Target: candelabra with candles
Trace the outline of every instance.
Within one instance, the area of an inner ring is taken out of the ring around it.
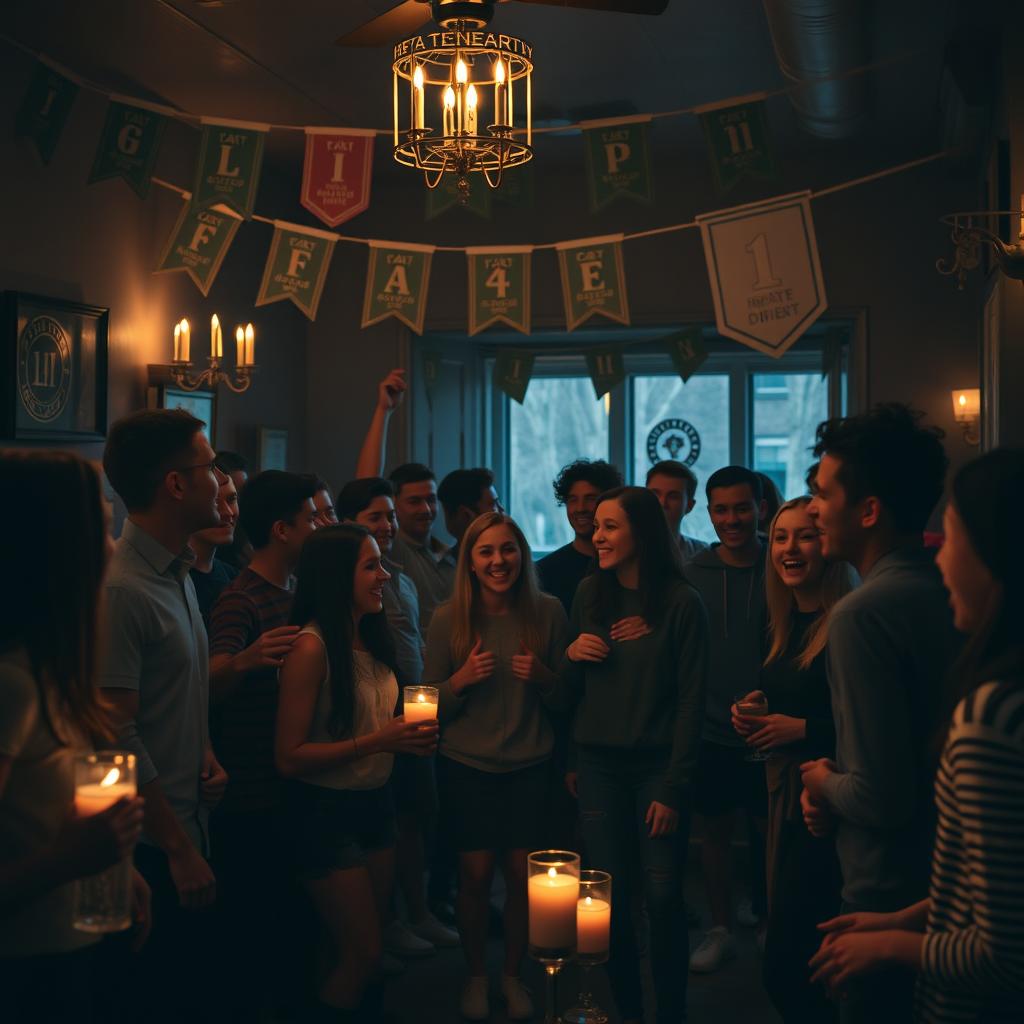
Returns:
[[[255,362],[255,333],[252,323],[236,327],[236,363],[233,376],[221,369],[221,361],[223,357],[223,336],[218,316],[214,314],[211,319],[211,343],[208,367],[194,375],[190,372],[193,365],[190,359],[191,339],[191,329],[187,319],[183,319],[174,326],[174,349],[170,372],[172,378],[178,386],[187,391],[194,391],[204,387],[213,388],[222,383],[235,393],[242,393],[250,387],[257,368]]]

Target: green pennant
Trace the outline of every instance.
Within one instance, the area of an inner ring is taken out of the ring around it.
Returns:
[[[449,173],[444,175],[440,184],[436,188],[427,190],[425,204],[425,219],[430,221],[451,208],[458,208],[489,220],[492,215],[492,190],[486,184],[481,174],[471,179],[471,187],[466,204],[461,203],[456,174]]]
[[[620,383],[625,377],[624,361],[621,349],[617,346],[607,347],[607,346],[587,351],[585,355],[586,364],[595,390],[596,397],[600,399]]]
[[[617,197],[622,196],[647,204],[653,200],[653,188],[650,168],[647,120],[635,121],[602,122],[586,128],[584,136],[590,195],[591,212],[598,212]]]
[[[721,193],[728,191],[744,175],[771,178],[775,176],[775,164],[770,145],[764,99],[754,98],[749,101],[728,106],[705,109],[699,112],[709,151],[716,188]]]
[[[432,410],[434,397],[439,381],[442,362],[442,356],[441,352],[423,350],[421,354],[421,359],[424,388],[428,404]]]
[[[198,209],[186,201],[162,256],[156,272],[184,271],[190,276],[205,297],[210,289],[241,222],[239,218],[210,210]]]
[[[513,349],[500,349],[495,360],[493,378],[493,385],[520,404],[524,402],[535,358],[534,354],[528,351]]]
[[[431,261],[434,247],[401,243],[393,243],[370,240],[367,278],[361,327],[367,327],[392,315],[405,323],[415,332],[421,334],[423,330]]]
[[[267,126],[246,124],[240,122],[206,123],[204,120],[193,192],[193,205],[203,209],[218,205],[227,207],[246,220],[251,218],[259,182],[264,143]]]
[[[530,334],[530,272],[532,247],[509,246],[499,249],[469,247],[467,251],[469,305],[468,323],[471,337],[494,323],[504,323],[526,334]]]
[[[49,164],[78,91],[77,85],[42,62],[38,62],[16,118],[15,135],[31,137],[44,164]]]
[[[287,299],[292,301],[310,320],[314,321],[337,238],[334,234],[277,221],[257,299],[254,305],[259,306]]]
[[[570,331],[597,313],[623,324],[629,325],[629,314],[620,234],[561,243],[557,243],[567,327]]]
[[[708,353],[703,342],[701,330],[697,327],[692,327],[666,338],[663,343],[676,371],[685,384],[708,357]]]
[[[501,204],[524,209],[533,208],[535,201],[536,179],[533,161],[525,165],[503,173],[500,186],[493,192],[495,201]]]
[[[142,199],[147,195],[153,169],[166,123],[166,117],[151,110],[112,100],[108,106],[103,130],[88,180],[88,184],[114,177],[121,177]]]

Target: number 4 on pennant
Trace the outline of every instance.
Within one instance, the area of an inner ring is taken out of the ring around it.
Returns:
[[[498,299],[505,299],[510,286],[507,270],[501,266],[496,266],[488,276],[485,281],[485,286],[496,290]]]

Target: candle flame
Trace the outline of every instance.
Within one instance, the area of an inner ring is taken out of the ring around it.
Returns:
[[[467,104],[470,109],[475,109],[477,105],[477,92],[474,85],[470,84],[467,93]]]
[[[245,333],[245,338],[246,342],[253,341],[254,337],[254,329],[252,323],[246,324]]]
[[[965,395],[961,393],[958,398],[958,402],[961,407],[965,406],[967,402]]]
[[[549,878],[553,879],[557,877],[557,873],[555,867],[549,868],[547,873]]]
[[[243,328],[240,325],[236,327],[235,338],[236,336],[236,342],[244,342],[245,333]]]
[[[424,79],[422,67],[418,65],[415,69],[413,77],[413,84],[416,89],[422,89],[424,85]]]
[[[586,896],[588,897],[585,897],[585,904],[589,907],[592,903],[592,899],[590,896]]]
[[[446,109],[450,110],[454,108],[455,104],[455,93],[451,86],[448,86],[444,95],[444,105]]]
[[[180,323],[182,333],[187,333],[190,329],[189,323],[187,319],[183,318]]]
[[[499,84],[504,84],[506,77],[504,62],[500,59],[495,62],[495,82]]]
[[[120,770],[117,768],[112,768],[100,782],[100,787],[108,787],[117,783],[120,777]]]
[[[456,68],[456,81],[463,84],[468,81],[468,71],[465,62],[460,58],[457,63]]]
[[[174,336],[176,340],[180,337],[181,329],[181,324],[179,323],[174,326]]]
[[[421,693],[420,692],[417,696],[417,701],[423,703],[426,699],[425,694]]]
[[[216,313],[213,313],[211,320],[211,327],[215,329],[219,327],[219,319]]]

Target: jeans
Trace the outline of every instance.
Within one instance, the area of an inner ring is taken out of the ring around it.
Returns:
[[[677,1024],[685,1020],[689,947],[683,896],[683,877],[689,829],[689,810],[681,810],[676,834],[652,840],[644,817],[668,771],[668,752],[619,752],[580,748],[578,756],[578,779],[581,825],[589,866],[612,873],[611,953],[607,967],[610,985],[621,1016],[628,1019],[644,1016],[638,945],[631,913],[639,895],[644,896],[649,924],[649,958],[657,1007],[657,1024]],[[642,894],[635,891],[642,876]]]

